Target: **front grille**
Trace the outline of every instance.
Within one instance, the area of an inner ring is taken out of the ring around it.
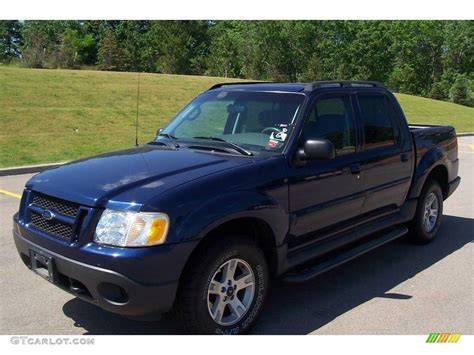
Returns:
[[[59,213],[67,216],[75,218],[80,207],[76,204],[49,196],[39,194],[35,194],[32,203],[33,203],[44,209],[51,210],[55,210]]]
[[[29,207],[30,225],[36,229],[44,232],[58,238],[71,242],[73,238],[73,227],[78,217],[79,209],[80,205],[72,202],[66,201],[50,196],[49,196],[34,192]],[[52,211],[55,216],[53,219],[46,219],[42,214],[46,210]]]
[[[56,220],[48,220],[44,219],[41,215],[31,210],[30,215],[31,224],[36,228],[43,231],[54,235],[54,236],[68,240],[71,240],[72,234],[72,225],[66,224]]]

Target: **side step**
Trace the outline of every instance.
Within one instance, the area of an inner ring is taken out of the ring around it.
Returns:
[[[327,271],[347,262],[396,239],[402,236],[408,232],[408,228],[405,226],[399,226],[389,230],[383,235],[358,246],[334,257],[334,258],[327,260],[315,265],[296,273],[288,273],[282,276],[283,281],[296,283],[297,282],[305,282]]]

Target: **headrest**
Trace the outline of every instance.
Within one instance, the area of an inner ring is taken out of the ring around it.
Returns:
[[[264,127],[272,127],[278,124],[280,124],[289,123],[287,122],[289,118],[284,116],[280,111],[272,110],[266,110],[268,111],[264,111],[260,112],[259,117],[258,119],[261,126]]]

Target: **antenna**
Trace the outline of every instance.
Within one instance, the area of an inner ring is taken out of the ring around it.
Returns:
[[[137,96],[136,113],[135,132],[135,146],[138,146],[138,126],[139,108],[139,104],[140,86],[140,73],[138,73],[138,79],[137,92]]]

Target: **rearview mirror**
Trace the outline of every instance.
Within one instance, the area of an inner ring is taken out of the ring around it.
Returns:
[[[163,130],[162,126],[161,128],[158,128],[156,134],[157,137]]]
[[[239,114],[245,112],[245,106],[241,105],[233,104],[229,104],[227,107],[227,112],[230,114]]]
[[[302,148],[298,149],[297,155],[298,159],[303,161],[320,160],[326,160],[335,158],[336,153],[335,148],[332,142],[328,140],[319,138],[317,139],[310,139],[306,140]]]

